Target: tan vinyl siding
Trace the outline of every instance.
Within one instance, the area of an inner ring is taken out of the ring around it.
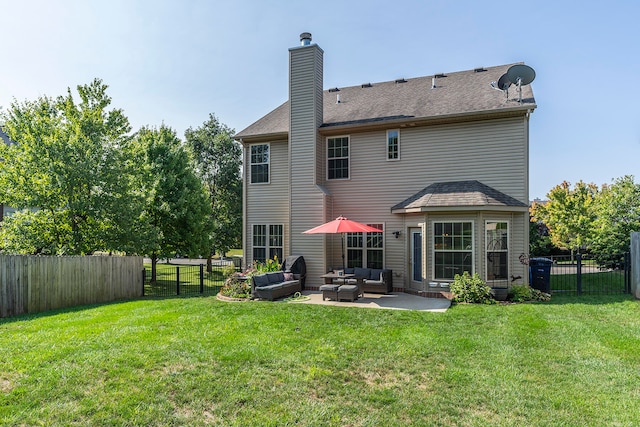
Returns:
[[[529,278],[528,265],[522,264],[519,258],[522,254],[526,255],[529,254],[529,216],[528,211],[524,213],[513,213],[512,216],[512,233],[511,231],[512,241],[510,251],[510,270],[512,275],[517,276],[521,276],[521,279],[515,281],[511,284],[528,284]]]
[[[319,145],[318,140],[318,129],[323,121],[322,106],[322,83],[323,65],[322,50],[315,45],[290,49],[290,84],[289,88],[290,122],[289,146],[290,152],[290,203],[291,229],[289,235],[291,254],[304,256],[307,264],[307,287],[320,286],[320,275],[326,272],[325,259],[325,236],[306,235],[301,232],[321,224],[327,220],[325,213],[325,194],[318,188],[317,175]]]
[[[400,129],[401,157],[400,161],[388,162],[386,155],[386,130],[362,133],[350,133],[350,180],[328,180],[324,182],[332,197],[332,202],[328,208],[329,216],[334,217],[342,214],[361,223],[385,223],[385,267],[394,269],[394,287],[409,286],[410,272],[407,229],[424,221],[425,216],[398,215],[389,213],[391,207],[429,185],[437,182],[477,180],[523,202],[528,202],[528,147],[525,118],[511,118],[452,125],[444,125]],[[479,256],[479,239],[484,233],[484,216],[477,213],[429,214],[429,222],[434,218],[447,220],[474,219],[474,271],[484,274],[483,255]],[[514,274],[521,269],[517,257],[522,252],[528,253],[524,240],[524,214],[515,214],[519,219],[511,219],[511,213],[502,213],[510,220],[513,251],[519,250],[510,260],[510,267]],[[427,279],[432,277],[433,260],[430,246],[432,230],[429,225],[425,236]],[[330,240],[330,253],[340,255],[339,239]],[[397,240],[390,232],[401,231],[401,237]],[[326,152],[323,166],[326,170]]]
[[[345,192],[350,194],[349,198],[355,205],[368,198],[368,192],[359,190],[375,188],[377,199],[391,202],[390,206],[403,200],[432,183],[452,181],[477,180],[523,202],[528,203],[527,184],[528,176],[527,143],[523,125],[523,118],[486,121],[475,123],[401,129],[402,151],[400,161],[386,162],[386,131],[350,134],[350,182],[327,182],[332,194]]]
[[[289,190],[287,161],[288,163],[288,141],[275,141],[270,143],[270,163],[269,172],[271,181],[267,184],[250,184],[250,161],[245,162],[244,171],[246,191],[246,199],[251,203],[245,203],[245,210],[244,233],[245,237],[244,254],[247,267],[253,263],[252,242],[252,228],[254,224],[284,225],[284,253],[288,254],[288,242],[286,238],[289,233],[289,208]],[[245,151],[245,159],[249,159],[250,146],[246,146]]]

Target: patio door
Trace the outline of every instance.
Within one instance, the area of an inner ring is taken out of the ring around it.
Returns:
[[[422,230],[418,228],[410,229],[410,238],[411,268],[411,278],[413,283],[421,283],[423,279],[422,256],[422,250],[423,246],[422,241]]]

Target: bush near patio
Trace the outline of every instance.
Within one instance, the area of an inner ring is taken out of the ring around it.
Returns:
[[[250,299],[252,295],[252,292],[250,279],[248,279],[243,275],[239,273],[234,273],[226,279],[224,285],[220,290],[220,294],[226,297],[234,299]]]
[[[550,301],[551,297],[550,295],[539,290],[523,284],[518,284],[512,286],[509,291],[508,300],[514,302],[544,301]]]
[[[450,289],[453,295],[453,302],[473,303],[484,304],[494,304],[495,301],[491,294],[491,288],[489,288],[476,272],[472,277],[466,270],[462,275],[455,274],[453,283],[450,284]]]

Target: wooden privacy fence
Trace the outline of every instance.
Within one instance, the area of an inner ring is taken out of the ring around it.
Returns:
[[[0,317],[7,317],[27,313],[34,313],[61,308],[133,298],[142,296],[142,279],[143,257],[97,256],[72,256],[68,257],[11,255],[0,255]]]

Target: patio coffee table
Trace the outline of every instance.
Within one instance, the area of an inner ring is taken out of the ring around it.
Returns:
[[[332,284],[334,283],[334,279],[340,279],[343,281],[347,279],[353,278],[356,276],[353,274],[340,274],[332,272],[331,272],[321,275],[321,276],[324,280],[325,284]]]

